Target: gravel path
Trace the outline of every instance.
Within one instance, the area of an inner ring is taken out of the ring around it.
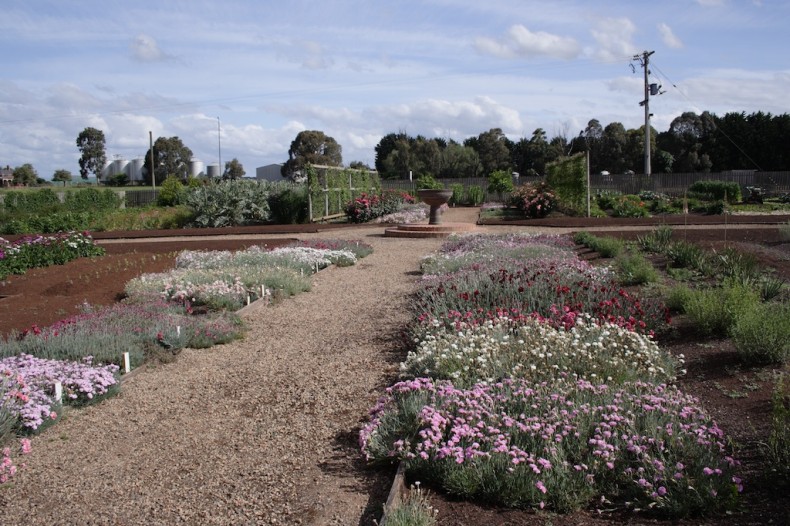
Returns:
[[[366,469],[358,454],[355,431],[379,394],[392,379],[399,360],[396,335],[407,321],[406,298],[414,286],[420,257],[440,247],[441,240],[398,239],[381,237],[382,230],[366,228],[300,236],[361,238],[374,245],[374,253],[352,267],[327,269],[314,277],[313,290],[270,307],[250,306],[243,314],[251,329],[243,341],[206,350],[183,350],[175,363],[149,368],[124,384],[121,395],[92,407],[69,411],[61,423],[33,439],[33,452],[11,486],[0,490],[0,524],[370,524],[379,516],[392,476]]]

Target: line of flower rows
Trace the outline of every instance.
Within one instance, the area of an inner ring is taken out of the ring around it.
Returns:
[[[267,288],[280,288],[290,295],[309,288],[309,278],[312,273],[331,264],[342,266],[352,265],[373,250],[369,245],[356,241],[326,240],[298,244],[272,253],[257,248],[239,252],[186,252],[179,256],[177,274],[184,267],[195,267],[192,272],[205,274],[208,289],[218,293],[206,293],[183,286],[181,294],[172,294],[164,280],[148,294],[132,295],[123,302],[105,307],[83,306],[83,312],[43,328],[34,326],[0,342],[0,445],[10,443],[15,435],[38,432],[58,421],[62,404],[81,405],[95,402],[117,392],[120,366],[124,353],[129,353],[131,366],[135,368],[151,357],[172,353],[184,347],[202,348],[231,341],[243,335],[244,326],[236,314],[227,310],[212,310],[200,316],[194,316],[192,299],[210,298],[203,304],[218,308],[235,309],[243,305],[239,300],[213,299],[231,293],[240,279],[226,269],[246,269],[267,279],[243,284],[244,296],[260,284]],[[11,447],[5,447],[0,465],[0,483],[4,483],[17,472]],[[22,454],[29,452],[31,443],[24,438],[19,447]],[[56,399],[55,385],[58,381],[62,388],[62,402]]]
[[[218,251],[184,251],[178,256],[176,269],[163,273],[143,275],[130,281],[124,290],[131,301],[149,301],[153,298],[159,297],[167,301],[190,304],[194,306],[204,305],[213,309],[238,310],[250,300],[269,299],[273,290],[280,290],[287,295],[293,295],[310,289],[310,275],[330,265],[345,266],[354,265],[359,257],[363,257],[371,251],[370,246],[360,242],[321,241],[318,248],[307,243],[300,243],[268,251],[256,246],[238,252]],[[335,248],[325,248],[331,242]]]
[[[603,508],[643,509],[674,517],[713,512],[731,506],[741,487],[734,460],[727,449],[724,434],[694,399],[671,385],[682,366],[682,357],[673,357],[656,345],[649,333],[652,327],[660,329],[667,321],[660,305],[647,309],[637,297],[620,295],[618,315],[603,314],[594,291],[608,290],[613,276],[579,261],[565,238],[514,236],[466,236],[452,241],[424,263],[435,275],[426,277],[416,299],[412,331],[415,346],[401,366],[402,381],[390,387],[371,412],[371,419],[359,435],[362,448],[368,459],[379,462],[403,461],[412,474],[458,496],[518,507],[572,511],[596,503]],[[531,279],[499,279],[504,273],[491,272],[491,265],[519,269]],[[485,293],[471,294],[465,284],[473,282]],[[539,285],[542,274],[549,274],[551,286]],[[470,310],[450,309],[446,305],[474,305]],[[540,288],[540,294],[532,294],[525,282]],[[570,306],[568,288],[578,293]]]
[[[80,257],[90,257],[102,255],[105,251],[93,243],[92,237],[86,232],[69,232],[44,236],[27,236],[13,242],[0,237],[0,279],[4,279],[10,274],[22,274],[31,268],[62,264]]]

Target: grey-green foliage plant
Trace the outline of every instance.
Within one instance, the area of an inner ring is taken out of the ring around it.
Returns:
[[[616,259],[617,272],[620,280],[623,285],[638,285],[657,282],[658,278],[658,273],[651,262],[645,258],[642,254],[627,251],[618,255]]]
[[[195,217],[192,224],[197,227],[222,227],[258,224],[270,221],[270,210],[268,200],[270,194],[268,185],[254,181],[244,180],[227,180],[216,182],[206,186],[189,189],[185,200],[187,205],[195,211]]]
[[[705,289],[693,290],[684,304],[684,309],[694,323],[698,331],[703,335],[723,337],[727,336],[739,318],[756,309],[760,301],[759,294],[754,290],[741,284],[733,282],[728,282],[720,287]]]
[[[790,362],[790,309],[789,305],[761,304],[743,312],[737,317],[731,331],[733,340],[739,355],[744,362],[751,364],[780,364]]]

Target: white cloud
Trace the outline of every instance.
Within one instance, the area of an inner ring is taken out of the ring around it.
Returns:
[[[629,57],[637,52],[637,48],[631,41],[636,29],[635,25],[627,18],[607,18],[599,20],[595,28],[590,31],[598,46],[595,54],[600,60],[607,61],[619,61]]]
[[[670,48],[678,49],[683,47],[683,42],[676,36],[671,28],[667,24],[663,23],[659,23],[657,27],[662,37],[663,42]]]
[[[519,24],[510,27],[506,36],[501,41],[485,37],[479,37],[475,39],[475,47],[482,53],[504,58],[530,58],[544,56],[566,60],[574,58],[580,54],[580,46],[573,38],[556,35],[541,31],[534,32]]]
[[[168,57],[159,47],[155,39],[149,35],[145,34],[140,34],[130,43],[130,48],[133,58],[141,62],[155,62],[167,59]]]

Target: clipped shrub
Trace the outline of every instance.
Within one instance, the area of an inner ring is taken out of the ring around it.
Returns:
[[[88,212],[100,210],[114,210],[120,208],[122,200],[119,194],[113,190],[107,189],[100,190],[93,188],[82,188],[72,191],[66,192],[64,200],[64,207],[69,211],[78,213],[83,212]]]
[[[36,214],[43,213],[61,207],[61,203],[56,193],[51,189],[40,189],[42,190],[24,192],[20,191],[10,191],[4,194],[2,207],[7,213]]]
[[[790,361],[790,305],[761,304],[741,312],[736,319],[731,331],[733,340],[739,355],[743,361],[749,364],[781,364]]]
[[[697,181],[690,186],[688,190],[688,196],[707,201],[725,201],[729,203],[741,202],[742,198],[742,194],[740,186],[737,182],[710,180],[705,180],[701,181]]]

